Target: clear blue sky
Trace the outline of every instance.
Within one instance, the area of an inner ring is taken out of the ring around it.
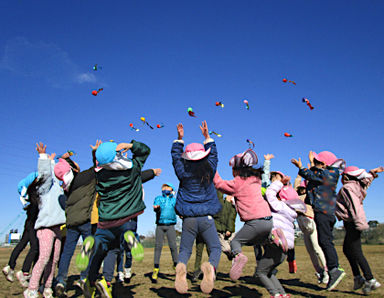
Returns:
[[[144,168],[161,167],[164,175],[145,185],[147,210],[139,219],[139,232],[145,234],[154,228],[155,217],[151,205],[164,180],[178,184],[171,164],[170,147],[176,135],[176,123],[184,122],[186,143],[202,141],[198,124],[206,119],[210,129],[220,132],[224,136],[217,140],[220,174],[227,179],[232,178],[228,162],[232,155],[247,149],[246,139],[250,138],[256,145],[255,149],[261,162],[263,154],[273,153],[272,169],[283,171],[294,178],[298,170],[289,162],[292,157],[307,157],[308,151],[330,150],[350,164],[369,169],[384,164],[383,151],[384,42],[383,35],[384,21],[383,17],[384,5],[383,1],[160,1],[7,1],[1,1],[0,36],[0,92],[1,106],[0,187],[1,191],[0,230],[4,229],[21,211],[16,185],[19,181],[37,166],[36,141],[47,143],[49,152],[62,153],[70,148],[77,153],[75,159],[84,170],[91,165],[90,145],[98,138],[120,142],[136,139],[149,145],[153,151]],[[383,221],[384,176],[375,181],[369,190],[365,205],[368,218]],[[139,122],[142,115],[152,124],[164,123],[166,127],[152,131]],[[305,95],[316,109],[311,111],[300,100]],[[187,116],[187,109],[190,105],[196,113],[197,119]],[[90,91],[101,87],[105,90],[95,98]],[[137,133],[128,128],[131,121],[142,130]],[[296,81],[296,86],[282,83],[283,77]],[[224,101],[225,109],[214,107],[217,100]],[[250,102],[250,111],[246,110],[242,102],[245,98]],[[91,71],[95,62],[104,68],[99,71]],[[293,134],[293,138],[283,138],[284,131]],[[21,220],[14,227],[23,227]]]

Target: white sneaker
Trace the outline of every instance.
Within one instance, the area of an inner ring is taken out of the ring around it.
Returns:
[[[9,282],[13,282],[14,280],[14,270],[11,269],[9,265],[8,265],[2,269],[3,274],[7,277],[6,278]]]
[[[328,284],[329,280],[329,276],[327,271],[324,271],[323,273],[323,277],[321,281],[321,283],[326,284]]]
[[[43,297],[46,298],[54,298],[53,294],[53,290],[50,288],[45,288],[43,293]]]
[[[370,280],[365,282],[364,289],[363,287],[363,292],[366,296],[368,294],[373,290],[375,290],[381,286],[382,285],[378,282],[374,278]]]
[[[358,275],[360,276],[355,276],[354,279],[354,283],[353,290],[357,290],[361,288],[365,285],[365,280],[362,276]]]
[[[24,294],[24,298],[38,298],[39,296],[38,291],[36,290],[32,290],[26,289],[23,294]]]
[[[130,279],[132,276],[132,269],[130,268],[124,268],[124,275],[125,279]]]
[[[28,279],[28,275],[23,275],[25,274],[21,271],[17,271],[19,272],[16,272],[16,277],[22,286],[23,287],[27,288],[29,285]]]
[[[124,278],[125,276],[123,272],[118,272],[118,276],[116,277],[118,277],[118,281],[120,282],[124,282]]]

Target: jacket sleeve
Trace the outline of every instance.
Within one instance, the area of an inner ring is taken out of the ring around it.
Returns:
[[[213,139],[209,138],[204,141],[204,146],[206,151],[207,150],[210,148],[211,150],[208,156],[208,162],[210,165],[214,173],[215,173],[217,169],[218,159],[218,154],[217,150],[216,145]]]
[[[233,203],[229,203],[228,205],[229,210],[227,219],[226,228],[228,232],[234,233],[235,231],[235,227],[236,215],[237,215],[235,207],[231,204]]]
[[[39,155],[38,164],[38,171],[39,175],[43,180],[43,181],[39,188],[39,194],[43,194],[47,193],[50,189],[53,183],[52,170],[51,160],[49,159],[47,154],[43,153]]]
[[[148,181],[152,180],[155,176],[154,171],[151,169],[147,169],[149,170],[142,171],[141,174],[142,183],[148,182]]]
[[[131,142],[133,146],[132,145],[131,151],[133,155],[133,159],[132,157],[133,162],[137,165],[140,170],[140,171],[149,155],[150,155],[150,148],[146,145],[142,143],[132,140]]]
[[[321,183],[323,182],[323,178],[320,176],[315,174],[312,170],[304,168],[300,168],[299,172],[298,174],[305,179],[309,181],[317,182]]]
[[[262,181],[262,187],[268,188],[267,187],[271,184],[270,177],[270,160],[264,160],[263,168]]]
[[[182,180],[185,174],[184,164],[182,160],[182,154],[183,150],[184,142],[176,141],[172,144],[171,154],[172,158],[172,162],[175,172],[175,173],[179,180]]]
[[[297,192],[297,190],[300,185],[302,179],[300,175],[299,175],[295,178],[294,183],[294,188]]]
[[[155,199],[153,204],[154,206],[159,205],[159,197],[158,195]]]
[[[360,202],[359,199],[354,196],[347,187],[343,187],[340,191],[344,198],[345,205],[348,210],[348,212],[352,218],[357,230],[361,231],[365,230],[369,228],[367,221],[366,223],[366,218],[363,206]]]
[[[234,180],[223,180],[218,173],[217,171],[216,173],[213,182],[216,189],[219,191],[228,195],[234,195],[236,189]]]

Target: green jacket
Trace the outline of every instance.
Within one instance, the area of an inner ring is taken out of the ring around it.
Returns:
[[[217,194],[222,207],[221,211],[214,216],[215,224],[217,232],[221,233],[225,233],[227,231],[234,233],[235,231],[235,222],[237,213],[235,208],[232,204],[232,203],[223,198],[223,194],[222,193],[218,191]]]
[[[99,222],[122,219],[130,216],[144,210],[145,208],[145,204],[143,200],[143,195],[141,174],[141,170],[150,153],[150,148],[144,144],[133,140],[131,143],[133,144],[131,151],[133,155],[132,159],[133,167],[127,170],[112,170],[102,169],[96,172],[96,180],[97,178],[96,190],[99,194],[100,198],[99,211]]]

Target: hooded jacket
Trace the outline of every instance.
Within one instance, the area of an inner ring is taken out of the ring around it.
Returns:
[[[343,220],[345,222],[354,222],[356,229],[360,231],[366,230],[370,227],[367,222],[365,212],[363,206],[363,202],[365,198],[367,193],[367,189],[375,178],[371,173],[369,176],[361,181],[364,186],[361,185],[359,181],[353,180],[346,181],[343,186],[340,190],[337,196],[336,206],[336,210],[335,214],[339,220]]]
[[[156,224],[165,225],[175,225],[177,221],[175,209],[176,202],[176,198],[175,198],[172,193],[169,197],[164,195],[156,197],[154,201],[153,205],[158,205],[160,206],[160,210],[155,213],[157,213],[156,220]]]
[[[204,184],[198,179],[194,177],[195,173],[192,172],[191,168],[186,166],[186,162],[182,157],[184,142],[182,141],[175,141],[172,146],[171,152],[173,165],[176,175],[180,181],[179,185],[175,209],[178,215],[185,217],[194,217],[212,215],[212,216],[218,213],[222,208],[217,196],[216,190],[213,184],[213,176],[208,183]],[[211,147],[211,150],[207,157],[208,162],[212,169],[212,173],[216,172],[218,160],[216,145],[213,139],[209,139],[204,142],[204,146],[206,151]]]

